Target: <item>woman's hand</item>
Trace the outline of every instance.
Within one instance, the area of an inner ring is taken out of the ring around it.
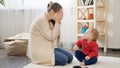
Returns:
[[[74,51],[79,50],[79,48],[76,44],[73,48]]]
[[[59,21],[61,21],[63,17],[63,13],[61,9],[60,11],[54,14],[55,18],[55,21],[59,23],[61,22]]]

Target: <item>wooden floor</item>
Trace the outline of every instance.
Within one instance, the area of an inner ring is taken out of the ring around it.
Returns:
[[[6,53],[4,49],[0,49],[0,68],[21,68],[25,65],[29,63],[29,59],[26,57],[18,56],[20,57],[16,56],[10,56],[6,55]]]
[[[7,56],[5,50],[4,49],[0,49],[0,68],[21,68],[25,65],[31,62],[30,61],[27,57],[18,56],[20,57],[16,56]],[[118,50],[108,49],[108,51],[106,55],[108,56],[119,57],[120,57],[120,50]],[[99,55],[103,56],[106,54],[103,53],[103,49],[99,49]],[[74,53],[74,51],[73,50],[65,49],[68,51],[72,53],[73,55]]]

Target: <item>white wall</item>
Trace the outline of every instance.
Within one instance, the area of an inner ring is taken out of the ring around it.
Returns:
[[[107,0],[108,8],[108,17],[107,15],[108,20],[107,18],[108,24],[108,46],[109,48],[113,48],[120,49],[120,33],[119,35],[120,31],[120,16],[119,18],[120,14],[120,0]]]

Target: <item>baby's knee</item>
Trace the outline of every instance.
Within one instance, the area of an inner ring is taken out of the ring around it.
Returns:
[[[75,55],[81,54],[83,52],[79,50],[76,50],[75,53]]]

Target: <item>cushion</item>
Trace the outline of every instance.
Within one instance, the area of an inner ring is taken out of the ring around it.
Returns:
[[[4,47],[8,55],[15,56],[19,56],[20,55],[25,56],[26,55],[27,47],[28,43],[29,35],[28,33],[21,33],[14,36],[10,37],[9,37],[4,40]]]
[[[19,40],[14,40],[16,41],[5,42],[4,45],[6,51],[8,55],[15,56],[23,55],[24,57],[26,54],[27,48],[27,44],[29,44],[25,41]]]

